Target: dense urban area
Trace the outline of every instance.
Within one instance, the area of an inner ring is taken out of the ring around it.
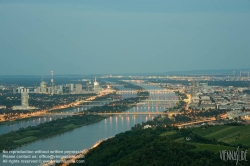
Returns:
[[[235,165],[235,161],[225,161],[220,159],[220,150],[233,150],[238,148],[242,151],[247,151],[250,147],[250,80],[248,71],[239,71],[238,76],[234,70],[232,73],[222,74],[164,75],[110,76],[91,76],[87,77],[75,76],[64,78],[52,75],[41,79],[35,78],[16,79],[3,76],[0,80],[0,127],[35,118],[50,117],[60,117],[34,126],[22,127],[17,130],[4,133],[0,135],[0,151],[12,150],[35,141],[71,131],[86,125],[90,125],[117,116],[135,117],[141,115],[155,116],[150,120],[136,124],[128,131],[117,134],[111,138],[104,138],[88,149],[84,149],[81,153],[73,154],[66,158],[62,158],[60,163],[52,160],[43,164],[46,165],[166,165],[177,165],[199,165],[213,163],[224,165]],[[152,106],[165,108],[161,111],[137,111],[132,112],[127,110],[148,108]],[[250,157],[248,152],[244,161],[239,161],[238,165],[249,165]],[[175,95],[170,97],[151,97],[157,94],[166,95],[171,93]],[[84,110],[84,106],[92,106]],[[84,163],[76,162],[84,160]],[[69,110],[79,110],[74,112]]]

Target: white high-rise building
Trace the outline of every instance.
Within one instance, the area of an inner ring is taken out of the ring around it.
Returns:
[[[42,93],[46,93],[47,91],[47,83],[44,81],[43,80],[40,84],[40,92]]]
[[[22,94],[21,92],[21,105],[24,107],[28,107],[28,102],[29,96],[27,92],[23,92]]]
[[[19,93],[28,92],[29,94],[29,88],[19,87],[17,89],[18,94]]]
[[[73,92],[74,90],[74,84],[70,84],[70,91]]]

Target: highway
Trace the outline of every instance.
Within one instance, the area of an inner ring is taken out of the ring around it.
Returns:
[[[173,125],[179,127],[180,128],[184,126],[186,126],[196,124],[207,122],[214,121],[217,119],[215,118],[207,118],[209,119],[198,120],[200,121],[195,121],[187,123],[180,124],[178,125]]]

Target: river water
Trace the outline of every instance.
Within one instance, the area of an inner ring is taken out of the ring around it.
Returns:
[[[137,116],[129,115],[130,116],[122,115],[118,115],[116,116],[112,116],[101,121],[100,122],[78,128],[72,131],[62,134],[45,139],[36,141],[32,143],[23,146],[14,150],[15,151],[25,150],[34,151],[40,150],[47,151],[53,151],[57,150],[62,151],[67,151],[82,150],[90,147],[94,144],[99,140],[109,137],[114,136],[119,133],[129,130],[136,124],[148,121],[148,120],[152,120],[155,116],[145,115],[135,115]],[[149,102],[147,103],[143,103],[132,108],[127,111],[131,112],[147,112],[164,111],[169,105],[158,103]],[[150,98],[167,98],[175,96],[173,93],[171,94],[150,94]],[[45,118],[47,119],[40,118],[40,121],[37,119],[29,121],[30,125],[35,125],[52,120],[51,118]],[[143,87],[148,90],[149,89],[155,89],[160,87],[148,86]],[[126,94],[122,97],[134,96],[137,94]],[[19,164],[17,165],[39,165],[37,164]],[[0,157],[0,162],[3,161],[3,153]],[[38,158],[41,153],[39,153],[36,157],[36,158],[31,160],[39,159]],[[49,158],[41,159],[44,160],[49,160]],[[76,108],[72,111],[78,111]],[[18,125],[22,125],[21,121]],[[4,128],[0,128],[1,131]]]
[[[21,128],[25,128],[29,126],[36,126],[42,123],[48,122],[54,120],[58,119],[56,118],[62,118],[66,116],[58,117],[53,116],[51,117],[39,117],[31,119],[29,119],[21,121],[17,121],[11,124],[3,125],[0,126],[0,135],[3,134],[20,129]],[[75,113],[80,111],[89,109],[90,108],[94,106],[90,105],[85,105],[87,106],[82,106],[74,109],[66,110],[62,110],[62,112],[64,112]],[[130,97],[134,97],[137,95],[133,94],[123,94],[121,99],[130,98]],[[102,106],[110,102],[101,102],[95,103],[94,102],[95,106]],[[128,88],[124,88],[123,86],[121,86],[116,87],[121,90],[132,90]]]
[[[0,135],[6,133],[17,130],[21,128],[25,128],[29,126],[36,126],[42,123],[48,122],[60,118],[66,117],[67,116],[62,116],[58,117],[54,116],[50,117],[46,116],[48,117],[38,117],[21,121],[17,121],[12,124],[1,125],[0,128]],[[85,110],[86,110],[92,107],[94,107],[90,105],[85,105],[87,106],[84,106],[68,110],[64,110],[61,112],[76,113],[80,111]],[[96,103],[96,105],[101,106],[107,103],[105,102],[106,103],[99,102],[101,103]]]

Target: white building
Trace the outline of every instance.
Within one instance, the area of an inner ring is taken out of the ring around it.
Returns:
[[[21,92],[21,105],[25,107],[28,107],[28,102],[29,96],[27,92],[23,92],[22,94]]]
[[[19,106],[13,106],[12,109],[15,110],[22,110],[37,109],[34,107],[30,107],[28,104],[28,102],[29,96],[27,92],[23,92],[22,94],[21,92],[21,105]]]
[[[143,128],[145,129],[150,128],[151,128],[151,125],[145,125]]]
[[[6,106],[0,105],[0,109],[6,109]]]
[[[200,96],[201,100],[210,100],[210,96]]]
[[[40,84],[40,92],[42,93],[46,93],[47,91],[47,83],[44,81],[43,80]]]
[[[79,84],[74,85],[77,87],[75,89],[76,93],[81,93],[82,91],[82,86],[83,85]]]
[[[95,77],[94,86],[93,90],[97,92],[103,91],[102,90],[102,89],[98,82],[97,83],[96,79]]]
[[[70,91],[73,92],[74,90],[74,84],[70,84]]]

